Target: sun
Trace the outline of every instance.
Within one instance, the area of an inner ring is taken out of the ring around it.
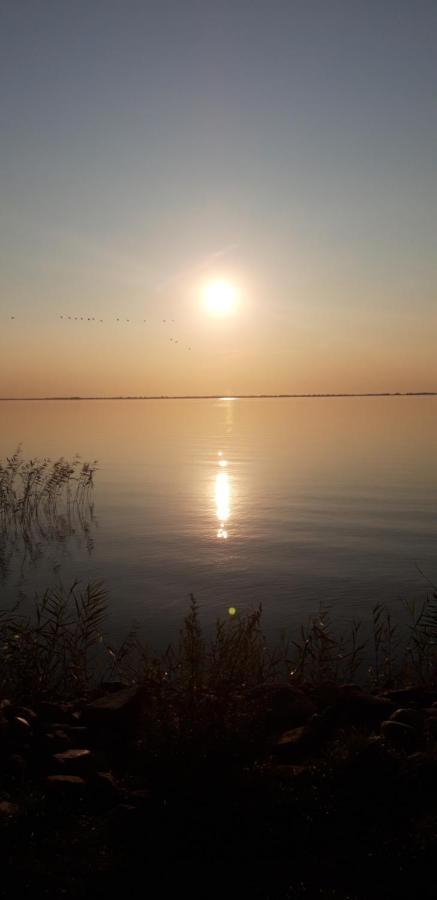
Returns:
[[[235,285],[228,281],[218,279],[207,282],[202,291],[202,299],[207,310],[210,314],[218,316],[224,316],[232,314],[235,311],[238,293]]]

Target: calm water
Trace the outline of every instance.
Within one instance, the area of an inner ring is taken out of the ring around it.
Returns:
[[[94,495],[96,520],[92,529],[93,549],[79,539],[42,547],[39,562],[21,567],[16,560],[2,586],[3,599],[12,600],[21,588],[29,594],[60,579],[67,585],[76,577],[84,581],[104,577],[110,592],[109,630],[122,633],[135,619],[154,643],[161,645],[176,633],[191,590],[202,605],[204,622],[211,623],[231,605],[245,611],[262,601],[269,631],[304,620],[323,601],[332,603],[336,619],[368,618],[372,606],[380,600],[401,611],[401,599],[423,599],[428,588],[416,566],[437,582],[437,398],[360,398],[352,399],[12,402],[0,404],[0,458],[7,456],[21,441],[24,455],[72,456],[76,451],[85,459],[99,459]]]

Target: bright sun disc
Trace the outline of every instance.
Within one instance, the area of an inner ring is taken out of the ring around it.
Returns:
[[[237,292],[235,287],[229,282],[221,280],[216,280],[208,283],[203,290],[203,299],[208,312],[214,315],[229,315],[234,311],[237,297]]]

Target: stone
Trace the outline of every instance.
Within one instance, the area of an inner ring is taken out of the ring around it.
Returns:
[[[73,748],[65,751],[57,753],[53,755],[53,760],[57,768],[63,770],[66,774],[79,775],[89,773],[94,767],[94,758],[89,749],[83,748]]]
[[[109,693],[115,693],[121,690],[129,689],[130,685],[125,682],[118,680],[108,681],[102,682],[101,687],[104,692]]]
[[[0,818],[14,818],[19,814],[20,810],[18,805],[12,802],[5,800],[0,800]]]
[[[390,717],[390,721],[400,722],[411,726],[419,733],[423,731],[424,721],[424,715],[421,709],[407,708],[406,709],[400,708],[393,713]]]
[[[286,683],[266,683],[255,686],[246,692],[245,698],[251,708],[252,716],[262,722],[266,728],[272,731],[280,731],[285,728],[302,725],[309,720],[317,710],[315,703],[299,688]]]
[[[28,764],[25,758],[21,754],[13,753],[8,757],[6,762],[5,769],[11,774],[18,777],[24,774],[28,768]]]
[[[307,725],[303,725],[283,733],[273,747],[273,754],[281,759],[298,759],[308,755],[318,748],[320,742],[317,738],[315,731]]]
[[[27,741],[32,735],[32,728],[30,724],[27,720],[20,716],[13,716],[10,721],[11,732],[14,738]]]
[[[392,746],[410,753],[415,749],[417,742],[417,734],[415,729],[411,726],[398,721],[386,720],[381,724],[381,734]]]
[[[405,688],[388,690],[384,692],[384,697],[395,703],[397,707],[404,707],[411,704],[425,707],[431,705],[436,698],[436,693],[425,689],[420,686],[410,686]]]
[[[132,804],[137,807],[142,807],[146,806],[150,803],[151,797],[150,790],[146,789],[135,789],[137,790],[128,791],[124,793],[124,799],[128,804]]]
[[[87,789],[87,783],[82,777],[75,775],[66,775],[57,774],[49,775],[45,780],[45,785],[47,793],[49,799],[59,802],[82,802]]]
[[[52,754],[64,752],[72,747],[72,740],[69,734],[64,731],[63,728],[57,728],[43,733],[39,735],[38,744],[39,749],[44,753],[52,755]]]
[[[377,725],[383,720],[388,718],[395,710],[394,704],[382,697],[358,690],[353,686],[340,689],[336,702],[332,707],[332,717],[338,726],[366,726],[371,727]]]
[[[433,715],[431,716],[427,716],[425,723],[425,729],[428,736],[434,740],[437,736],[437,717]]]
[[[89,781],[89,795],[94,805],[100,809],[108,809],[116,805],[120,800],[120,792],[112,775],[108,772],[96,772]]]
[[[10,733],[10,723],[8,719],[5,715],[0,712],[0,742],[7,741]]]
[[[116,728],[129,725],[135,720],[139,711],[143,694],[142,690],[136,686],[132,688],[122,689],[116,692],[109,694],[86,705],[83,710],[83,719],[86,724],[93,727]]]
[[[89,729],[85,726],[68,726],[62,729],[69,739],[73,744],[78,745],[87,746],[88,744]]]
[[[37,710],[40,717],[43,722],[56,723],[70,723],[74,712],[74,708],[72,704],[68,703],[58,703],[46,701],[43,701],[38,704]]]
[[[108,819],[111,830],[115,832],[117,836],[123,836],[128,839],[129,831],[130,827],[136,827],[138,820],[138,808],[134,805],[126,803],[119,803],[113,807],[109,814]]]
[[[423,752],[415,752],[407,757],[406,764],[406,771],[411,783],[415,790],[421,790],[426,792],[428,802],[431,797],[435,799],[437,792],[437,761],[433,756]]]
[[[316,685],[311,688],[311,698],[317,706],[318,710],[323,710],[328,707],[334,707],[345,696],[344,686],[341,686],[333,682],[327,681]]]
[[[15,715],[23,718],[29,722],[33,726],[35,725],[38,719],[36,712],[32,709],[28,707],[19,706],[14,709]]]

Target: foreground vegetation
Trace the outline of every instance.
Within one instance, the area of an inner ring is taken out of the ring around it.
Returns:
[[[269,898],[347,898],[432,897],[437,844],[437,597],[433,589],[419,611],[411,610],[409,630],[399,629],[381,607],[374,608],[373,633],[366,641],[357,622],[347,635],[336,635],[327,609],[320,609],[298,633],[272,647],[263,634],[261,609],[218,623],[212,636],[204,634],[196,601],[192,598],[177,642],[156,657],[134,631],[117,647],[104,636],[106,597],[103,584],[74,585],[68,590],[52,589],[36,600],[33,609],[3,611],[0,621],[0,825],[4,863],[21,895],[49,897],[141,895],[157,880],[161,895],[183,890],[193,896],[235,896]],[[0,896],[10,896],[10,883],[4,881]]]
[[[0,462],[0,575],[6,576],[13,557],[20,553],[23,562],[27,560],[35,561],[45,545],[55,542],[65,542],[74,535],[84,536],[89,550],[93,546],[90,530],[93,519],[93,490],[96,462],[81,462],[79,455],[70,460],[62,457],[54,461],[47,458],[24,459],[20,446],[11,456]]]
[[[301,628],[274,644],[265,637],[261,608],[217,622],[212,634],[203,630],[197,601],[192,596],[177,640],[158,656],[133,628],[117,646],[105,634],[107,598],[103,582],[50,589],[30,603],[0,610],[0,832],[3,873],[0,896],[67,897],[143,896],[148,891],[195,896],[304,900],[315,897],[357,900],[435,896],[434,880],[437,845],[437,592],[431,584],[421,607],[408,607],[401,626],[381,604],[374,607],[370,633],[354,621],[347,633],[339,633],[323,605]],[[91,543],[95,463],[23,459],[19,451],[0,465],[0,575],[5,575],[15,553],[34,561],[47,544],[79,534]]]
[[[380,603],[373,608],[371,632],[364,635],[362,624],[354,620],[348,632],[339,633],[332,622],[330,608],[321,606],[294,634],[285,635],[274,645],[263,633],[261,606],[246,615],[233,614],[217,622],[213,635],[206,636],[202,628],[198,606],[192,594],[178,641],[158,657],[133,628],[119,645],[111,644],[105,635],[107,596],[103,582],[93,582],[84,587],[75,581],[68,590],[61,586],[49,589],[30,606],[20,601],[12,610],[0,609],[0,685],[2,690],[18,701],[31,702],[49,697],[80,698],[102,681],[114,679],[130,684],[145,685],[159,691],[161,699],[178,697],[196,707],[212,692],[230,705],[246,689],[264,683],[281,680],[291,685],[312,685],[329,681],[336,683],[358,681],[372,691],[412,684],[437,687],[437,592],[433,586],[420,607],[407,607],[409,618],[406,624],[394,622],[391,614]]]

